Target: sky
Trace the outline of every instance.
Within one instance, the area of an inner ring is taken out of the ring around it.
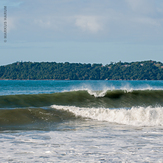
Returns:
[[[163,62],[163,0],[0,0],[0,65],[4,65],[19,61],[44,62],[96,63],[108,64],[111,62],[129,62],[149,60],[159,61]],[[4,21],[7,21],[7,42],[4,42]],[[7,6],[7,15],[6,20],[4,20],[4,6]]]

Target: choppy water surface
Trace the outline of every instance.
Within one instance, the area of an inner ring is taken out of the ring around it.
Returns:
[[[0,81],[0,144],[1,148],[0,155],[0,160],[3,162],[88,162],[163,162],[163,81]]]

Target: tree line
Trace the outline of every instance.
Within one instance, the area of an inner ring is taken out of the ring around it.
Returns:
[[[111,62],[111,63],[106,65],[98,64],[93,64],[71,63],[67,62],[63,63],[49,62],[16,62],[8,65],[2,66],[0,66],[0,79],[23,80],[58,80],[163,80],[163,63],[149,60],[151,61],[132,62],[128,63],[129,62],[120,62],[122,61],[115,63]]]

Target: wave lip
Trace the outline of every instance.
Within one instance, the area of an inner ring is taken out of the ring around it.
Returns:
[[[105,121],[113,123],[136,126],[163,126],[163,107],[158,107],[154,108],[150,107],[145,108],[143,107],[133,107],[130,109],[125,109],[123,108],[119,109],[99,108],[83,108],[72,106],[64,106],[52,105],[51,107],[56,109],[58,110],[62,110],[71,112],[77,116],[94,119],[100,121]]]

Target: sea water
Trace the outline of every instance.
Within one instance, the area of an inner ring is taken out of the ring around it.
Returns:
[[[55,81],[51,80],[43,81],[17,81],[8,80],[4,81],[0,81],[0,157],[1,162],[163,162],[163,81]]]

